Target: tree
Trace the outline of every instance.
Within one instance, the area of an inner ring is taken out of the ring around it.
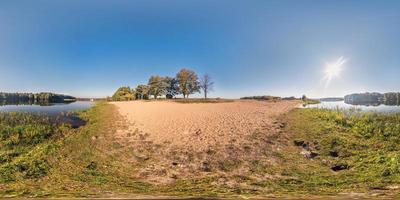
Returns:
[[[114,101],[125,101],[134,100],[135,98],[134,91],[129,88],[131,87],[121,87],[113,94],[112,99]]]
[[[205,74],[201,77],[200,82],[200,87],[204,93],[205,100],[206,98],[207,100],[207,96],[208,92],[212,91],[213,89],[214,82],[212,81],[210,76],[207,74]]]
[[[138,85],[136,88],[136,99],[148,99],[149,97],[149,90],[150,90],[148,85]]]
[[[157,97],[165,94],[167,86],[166,87],[166,82],[163,80],[165,79],[157,75],[155,76],[151,76],[148,82],[149,87],[150,91],[149,91],[151,96],[152,94],[156,100],[157,98]]]
[[[182,93],[184,98],[188,98],[189,94],[192,94],[200,91],[199,83],[197,74],[193,71],[188,69],[182,69],[176,76],[176,78],[179,84],[179,92]]]
[[[177,79],[171,77],[165,76],[163,80],[164,80],[166,87],[166,98],[168,99],[172,99],[175,95],[179,94],[179,87]]]

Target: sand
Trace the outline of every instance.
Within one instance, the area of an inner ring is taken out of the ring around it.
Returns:
[[[169,183],[182,178],[201,178],[207,176],[230,177],[238,175],[264,179],[269,177],[269,174],[257,172],[253,169],[255,161],[264,168],[273,165],[279,165],[279,160],[275,155],[286,141],[282,135],[281,128],[285,125],[278,121],[277,117],[294,108],[300,103],[296,101],[275,101],[236,100],[232,102],[216,103],[192,103],[186,104],[169,101],[146,101],[112,102],[117,108],[121,116],[121,122],[114,136],[124,149],[129,149],[128,162],[132,162],[132,176],[153,183]]]
[[[210,146],[218,144],[224,145],[233,139],[238,140],[246,136],[263,127],[272,126],[276,116],[286,112],[295,106],[298,102],[290,101],[267,102],[263,101],[239,101],[223,103],[200,103],[184,104],[180,103],[163,101],[157,102],[134,101],[132,102],[114,102],[113,104],[117,106],[121,115],[125,117],[131,124],[129,130],[139,129],[141,133],[148,135],[148,139],[157,144],[169,143],[177,146],[186,147],[190,146],[199,151],[204,151]]]

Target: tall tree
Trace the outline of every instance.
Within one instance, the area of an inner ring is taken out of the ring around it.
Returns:
[[[170,99],[174,97],[175,95],[179,94],[179,87],[177,79],[170,77],[167,76],[163,79],[166,85],[166,98]]]
[[[136,88],[136,99],[148,99],[149,97],[149,86],[147,85],[138,85]]]
[[[180,93],[182,93],[184,98],[188,98],[189,94],[192,94],[199,91],[200,88],[197,74],[193,71],[188,69],[181,69],[179,73],[176,76],[176,78],[179,84],[179,89]]]
[[[208,74],[204,74],[200,79],[200,87],[202,90],[204,94],[204,98],[207,99],[207,94],[214,89],[213,88],[214,83],[211,78]]]
[[[151,96],[152,94],[156,100],[157,98],[157,97],[165,94],[166,90],[167,87],[163,77],[157,75],[155,76],[151,76],[148,82],[149,87],[150,91],[149,90]]]

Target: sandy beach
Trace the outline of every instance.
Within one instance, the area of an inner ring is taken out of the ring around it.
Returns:
[[[171,101],[147,101],[115,102],[111,103],[116,106],[123,120],[115,134],[115,138],[126,148],[130,148],[136,156],[130,160],[134,169],[132,173],[138,178],[155,183],[167,183],[180,178],[199,177],[220,174],[229,176],[237,174],[265,178],[270,175],[264,173],[260,174],[254,173],[249,167],[255,159],[262,165],[278,165],[279,161],[272,155],[284,145],[286,141],[280,141],[282,137],[280,130],[283,126],[276,120],[278,116],[287,112],[298,105],[298,101],[275,101],[236,100],[232,102],[216,103],[196,103],[184,104]]]
[[[117,106],[120,113],[130,124],[128,130],[120,130],[123,132],[130,132],[137,129],[143,134],[148,135],[148,139],[158,144],[168,143],[182,147],[192,147],[199,151],[205,151],[209,146],[220,145],[225,145],[233,140],[238,141],[252,133],[258,129],[265,129],[272,128],[275,117],[288,111],[298,104],[294,101],[279,101],[275,102],[255,101],[238,101],[223,103],[199,103],[185,104],[173,102],[161,101],[157,102],[135,101],[133,102],[114,102],[113,104]]]

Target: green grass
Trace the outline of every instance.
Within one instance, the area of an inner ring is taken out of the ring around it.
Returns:
[[[0,113],[0,183],[6,183],[8,182],[34,178],[39,178],[47,175],[51,167],[49,162],[47,160],[47,155],[51,155],[57,149],[58,145],[56,141],[63,137],[69,127],[63,124],[61,125],[54,125],[46,116],[27,114],[29,113]]]
[[[385,190],[392,186],[400,185],[400,146],[398,145],[400,141],[400,114],[359,113],[354,111],[311,109],[296,109],[285,116],[288,126],[286,131],[291,134],[290,139],[298,144],[300,142],[310,144],[312,151],[319,154],[314,160],[303,158],[298,153],[303,147],[297,147],[297,156],[295,149],[292,154],[289,150],[285,153],[285,158],[288,163],[282,167],[284,176],[294,177],[295,183],[283,182],[282,186],[284,190],[291,191],[301,191],[325,193],[332,193],[356,191],[361,192],[365,192],[373,190]],[[344,164],[349,166],[348,170],[334,172],[331,167],[338,164]]]

